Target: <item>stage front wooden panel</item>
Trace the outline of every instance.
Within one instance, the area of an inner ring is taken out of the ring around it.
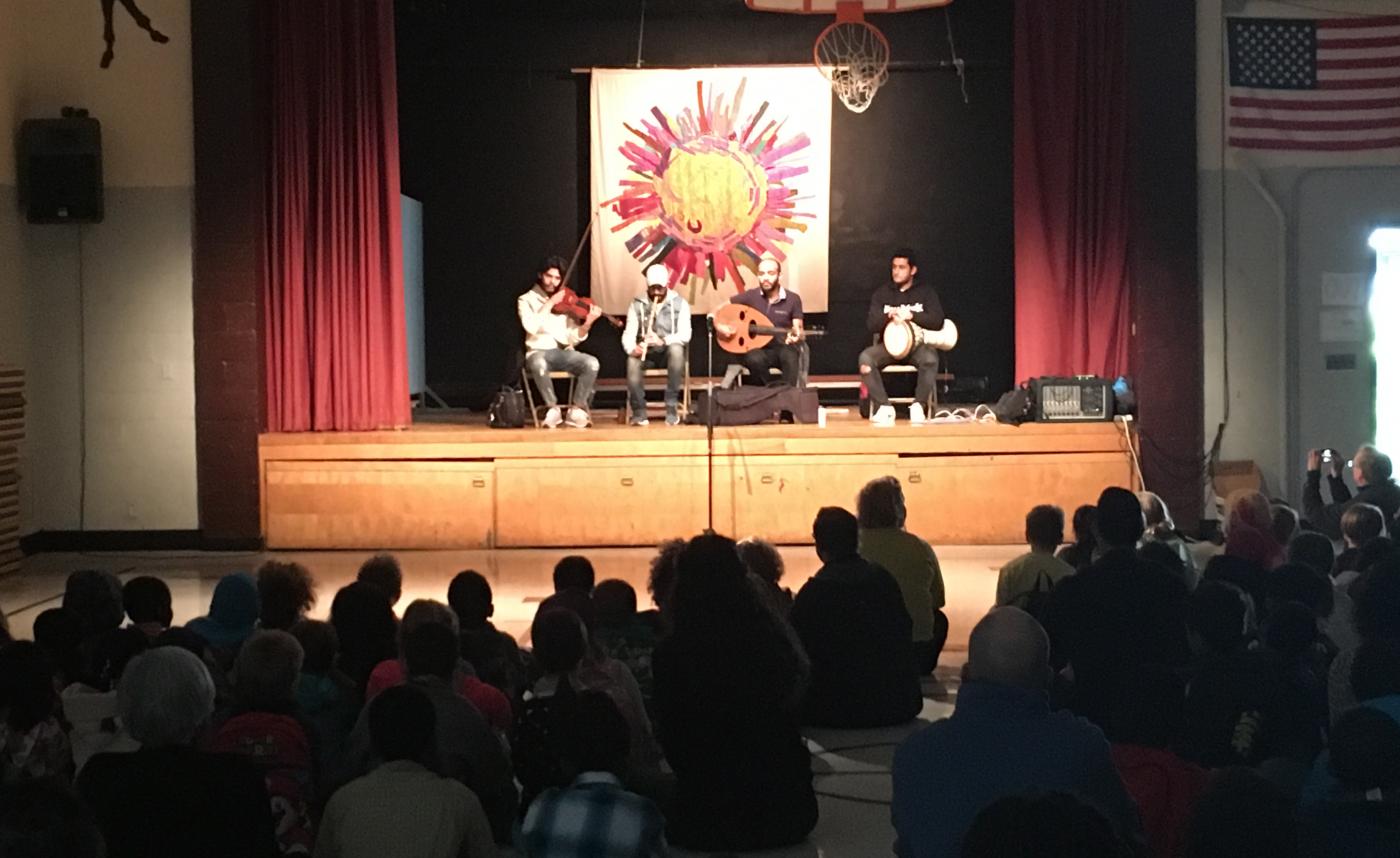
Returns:
[[[819,507],[836,504],[854,510],[857,491],[869,479],[891,474],[902,481],[909,506],[908,528],[937,544],[1005,544],[1022,542],[1025,511],[1039,503],[1055,503],[1070,513],[1111,484],[1137,488],[1136,469],[1123,424],[949,424],[876,428],[863,421],[834,419],[825,426],[723,427],[716,429],[710,457],[704,427],[597,428],[588,430],[491,430],[473,425],[421,424],[404,432],[264,434],[260,440],[263,532],[270,548],[378,549],[603,546],[643,546],[695,534],[709,525],[734,536],[760,535],[784,543],[810,543],[810,524]]]

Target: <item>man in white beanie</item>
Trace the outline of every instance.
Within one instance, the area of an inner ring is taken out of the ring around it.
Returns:
[[[665,399],[667,425],[676,425],[680,422],[679,403],[686,359],[685,348],[692,336],[691,308],[683,297],[669,287],[670,273],[664,264],[654,263],[645,269],[646,294],[634,299],[629,306],[621,343],[627,355],[627,380],[632,425],[648,425],[643,378],[644,369],[665,367],[668,371]]]

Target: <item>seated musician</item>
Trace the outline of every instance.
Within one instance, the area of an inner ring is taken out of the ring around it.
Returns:
[[[668,288],[669,270],[663,265],[656,262],[645,269],[646,295],[633,300],[629,306],[621,343],[627,355],[627,379],[632,425],[648,425],[642,370],[664,366],[667,370],[667,384],[665,393],[666,425],[676,425],[680,422],[679,401],[684,372],[685,348],[692,334],[690,305],[682,296]]]
[[[554,311],[566,294],[561,288],[566,264],[562,257],[550,256],[540,264],[535,285],[517,299],[517,309],[525,337],[525,369],[534,382],[547,411],[543,424],[546,428],[556,428],[564,421],[549,372],[557,371],[568,372],[577,378],[567,423],[574,428],[585,428],[590,424],[589,408],[600,364],[596,357],[577,351],[575,347],[586,339],[592,326],[601,315],[599,307],[593,306],[581,322],[568,315]]]
[[[945,318],[938,294],[931,284],[917,281],[917,262],[911,250],[899,249],[891,257],[891,282],[882,284],[873,292],[867,318],[867,327],[872,334],[881,335],[891,323],[911,322],[917,327],[915,344],[905,357],[897,358],[889,353],[882,341],[863,350],[859,357],[859,370],[862,382],[869,395],[872,423],[881,426],[893,425],[896,415],[885,389],[880,369],[895,363],[914,365],[917,369],[915,401],[910,407],[910,423],[925,423],[926,411],[934,399],[939,360],[937,348],[924,339],[926,332],[938,332],[943,329]]]
[[[774,327],[789,329],[782,341],[776,338],[763,348],[749,351],[743,355],[743,361],[750,375],[750,381],[757,384],[772,384],[768,369],[775,366],[781,370],[781,383],[793,387],[798,385],[800,366],[800,344],[803,334],[803,314],[801,296],[784,288],[781,283],[781,264],[775,257],[765,254],[758,265],[758,286],[740,293],[731,299],[731,303],[744,305],[756,309],[770,320]],[[732,336],[734,332],[725,330],[723,325],[716,324],[716,332],[721,337]]]

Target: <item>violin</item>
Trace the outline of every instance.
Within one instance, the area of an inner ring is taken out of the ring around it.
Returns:
[[[583,247],[590,235],[597,217],[598,212],[594,211],[574,253],[567,270],[563,272],[562,283],[558,291],[563,292],[563,297],[552,306],[551,312],[567,316],[580,324],[586,323],[592,309],[598,305],[591,298],[580,296],[567,285],[578,261]],[[624,328],[624,321],[603,313],[601,317],[618,329]]]
[[[598,306],[591,298],[580,296],[569,287],[561,285],[559,291],[564,295],[550,310],[554,313],[568,316],[576,322],[582,324],[586,322],[593,308]],[[603,313],[601,317],[620,330],[624,326],[623,322],[612,316]]]

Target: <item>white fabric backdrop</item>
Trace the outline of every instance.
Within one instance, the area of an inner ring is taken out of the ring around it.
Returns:
[[[805,310],[824,313],[828,300],[831,92],[829,84],[813,66],[664,70],[593,69],[591,89],[591,197],[597,216],[591,243],[592,296],[608,313],[620,313],[643,290],[642,267],[659,259],[671,270],[671,285],[690,301],[696,312],[709,312],[738,291],[756,284],[757,259],[768,251],[783,261],[783,284],[801,294]]]

